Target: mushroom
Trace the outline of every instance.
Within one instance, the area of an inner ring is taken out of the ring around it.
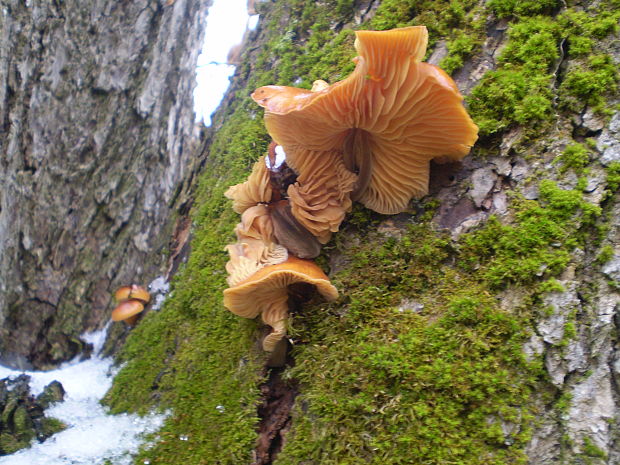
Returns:
[[[462,105],[462,97],[452,79],[438,67],[422,62],[429,36],[424,25],[385,31],[357,31],[355,45],[358,55],[354,72],[344,80],[328,86],[318,82],[313,91],[281,86],[267,86],[257,89],[252,95],[253,99],[265,109],[265,124],[271,136],[287,152],[287,162],[298,174],[299,189],[313,190],[306,183],[313,182],[311,170],[316,171],[322,157],[327,158],[335,177],[339,175],[333,157],[338,153],[347,170],[357,174],[355,190],[341,193],[343,197],[351,196],[378,213],[391,214],[403,211],[411,198],[423,196],[428,191],[429,161],[437,156],[445,160],[459,160],[465,156],[477,139],[477,128]],[[320,210],[321,202],[306,193],[300,195],[306,203],[298,202],[300,207],[296,210],[292,199],[293,214],[308,228],[307,222],[316,222],[312,215]],[[334,224],[322,230],[334,230]]]
[[[131,299],[121,302],[113,311],[111,317],[113,321],[123,321],[130,326],[135,326],[138,319],[139,315],[144,309],[144,304],[140,301],[135,299]]]
[[[328,243],[332,233],[337,231],[346,214],[351,208],[352,204],[350,194],[353,189],[357,179],[356,175],[346,169],[341,153],[334,151],[318,152],[306,151],[305,156],[301,157],[298,167],[300,173],[295,184],[289,186],[287,192],[294,217],[323,244]]]
[[[269,148],[269,156],[263,157],[255,164],[252,172],[245,182],[229,188],[225,194],[229,198],[233,200],[233,209],[242,215],[242,223],[235,229],[238,238],[245,237],[255,239],[261,239],[266,243],[271,243],[275,241],[300,258],[315,258],[320,252],[320,244],[317,240],[294,216],[289,205],[289,201],[283,198],[286,191],[295,180],[295,175],[285,163],[283,153],[276,154],[277,147],[272,143]]]
[[[124,286],[118,289],[115,293],[115,299],[118,303],[117,307],[112,312],[111,317],[113,321],[124,321],[130,326],[135,326],[140,314],[144,309],[145,305],[150,301],[150,294],[143,287],[136,285],[129,286]]]
[[[249,277],[224,291],[224,305],[232,312],[242,317],[249,318],[255,318],[260,314],[264,323],[272,327],[272,331],[265,337],[262,344],[264,350],[269,352],[273,351],[277,344],[286,335],[286,322],[288,315],[289,286],[298,283],[312,284],[327,301],[335,300],[338,296],[338,290],[330,283],[329,279],[314,262],[291,256],[284,262],[276,265],[266,266],[259,270]]]
[[[270,180],[270,174],[265,163],[264,156],[259,161],[254,164],[251,174],[245,182],[232,186],[226,191],[224,195],[233,201],[233,210],[241,215],[247,209],[260,203],[266,203],[272,200],[272,190]]]
[[[134,284],[130,286],[124,286],[118,289],[115,293],[114,297],[117,302],[122,302],[129,299],[136,299],[146,304],[150,301],[150,294],[144,287],[140,286]]]

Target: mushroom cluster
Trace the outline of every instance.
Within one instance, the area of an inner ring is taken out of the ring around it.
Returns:
[[[135,326],[141,313],[150,300],[150,295],[148,291],[142,287],[134,284],[130,286],[123,286],[116,291],[114,297],[118,305],[112,312],[111,317],[113,321],[123,321],[130,326]]]
[[[235,231],[239,242],[227,247],[231,258],[227,266],[229,288],[224,293],[224,306],[238,315],[253,319],[261,313],[263,321],[274,328],[262,345],[268,352],[285,334],[287,288],[295,279],[314,285],[326,299],[336,298],[337,292],[317,266],[305,259],[316,257],[321,248],[339,228],[353,201],[358,201],[370,209],[383,214],[394,214],[404,211],[411,199],[427,194],[430,161],[458,161],[466,155],[477,139],[478,129],[462,105],[462,97],[452,79],[438,67],[421,61],[426,52],[428,34],[424,25],[384,31],[356,31],[355,49],[358,53],[355,70],[345,79],[330,85],[324,81],[316,81],[311,90],[281,86],[264,86],[253,92],[252,97],[265,111],[265,124],[273,141],[268,154],[257,162],[247,181],[230,188],[226,194],[233,202],[233,208],[243,216]],[[254,286],[265,286],[265,293]]]

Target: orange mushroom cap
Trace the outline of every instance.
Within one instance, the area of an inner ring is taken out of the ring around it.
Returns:
[[[141,301],[134,299],[130,299],[122,302],[112,311],[111,317],[113,321],[126,321],[128,324],[133,325],[137,319],[139,313],[144,310],[144,305]]]
[[[135,299],[140,301],[146,304],[150,301],[150,295],[148,291],[144,288],[135,284],[130,286],[124,286],[118,289],[115,293],[114,297],[117,302],[123,302],[130,299]]]
[[[424,56],[429,35],[424,25],[385,31],[357,31],[355,45],[358,55],[354,72],[345,79],[315,92],[283,86],[266,86],[258,89],[251,95],[257,103],[265,108],[265,124],[272,137],[287,152],[287,163],[303,177],[303,159],[310,151],[315,158],[324,152],[342,151],[346,166],[359,172],[359,183],[354,196],[369,208],[382,213],[392,214],[403,211],[412,197],[424,195],[428,188],[429,160],[436,157],[456,161],[465,156],[477,139],[477,128],[462,105],[462,97],[452,79],[437,67],[420,61]]]
[[[286,320],[288,316],[288,286],[295,283],[306,283],[314,285],[321,295],[327,300],[335,300],[338,295],[337,289],[330,283],[329,279],[314,262],[290,256],[284,263],[264,267],[245,280],[230,288],[224,290],[224,304],[227,309],[240,316],[247,318],[254,318],[260,314],[263,321],[274,329],[263,342],[263,348],[267,351],[272,351],[277,343],[286,333]]]

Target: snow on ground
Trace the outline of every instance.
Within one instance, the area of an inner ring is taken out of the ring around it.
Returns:
[[[234,74],[235,66],[227,64],[227,56],[230,49],[234,46],[241,43],[246,29],[254,30],[258,23],[258,14],[248,17],[247,6],[247,0],[215,0],[208,13],[204,44],[201,54],[198,59],[197,84],[194,94],[196,121],[204,120],[206,126],[211,125],[211,115],[219,104],[230,83],[230,77]]]
[[[46,411],[46,416],[56,418],[68,425],[67,429],[53,436],[42,443],[34,442],[30,448],[21,450],[12,455],[0,457],[0,465],[93,465],[104,464],[107,458],[117,465],[131,464],[131,455],[138,451],[143,434],[157,431],[162,425],[166,415],[152,414],[142,417],[133,414],[109,415],[106,408],[98,403],[113,383],[112,358],[103,359],[95,355],[90,359],[82,362],[76,361],[66,363],[56,370],[44,372],[19,372],[0,366],[0,378],[13,377],[24,373],[31,377],[31,391],[33,395],[39,394],[47,384],[55,380],[62,384],[66,392],[64,402],[58,403]],[[104,342],[107,328],[82,337],[94,345],[93,354],[98,354]]]

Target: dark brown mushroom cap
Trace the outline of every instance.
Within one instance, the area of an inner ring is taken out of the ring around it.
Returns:
[[[290,253],[300,258],[316,258],[320,253],[321,249],[321,245],[317,238],[300,223],[292,213],[290,202],[286,199],[281,201],[272,203],[269,208],[273,226],[274,235],[278,243],[285,247]]]
[[[302,176],[302,158],[311,152],[317,157],[324,152],[344,151],[347,141],[363,140],[370,148],[348,148],[349,164],[359,171],[371,169],[370,175],[360,173],[360,178],[368,177],[367,185],[356,193],[359,200],[369,208],[382,213],[392,214],[402,211],[412,197],[424,195],[428,187],[429,160],[436,157],[444,159],[459,160],[467,154],[477,138],[477,128],[462,105],[462,98],[451,78],[437,67],[420,61],[426,51],[427,31],[423,25],[385,31],[357,31],[355,46],[359,54],[355,71],[346,79],[316,92],[280,86],[268,86],[257,89],[252,96],[257,103],[265,108],[265,123],[273,139],[285,148],[288,164]],[[353,137],[350,131],[364,131],[363,137]],[[358,157],[370,157],[364,163]]]

